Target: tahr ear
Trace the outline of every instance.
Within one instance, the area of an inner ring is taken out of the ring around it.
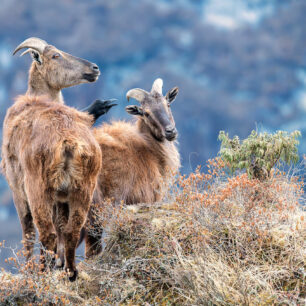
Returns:
[[[126,109],[126,112],[132,115],[136,115],[143,116],[143,112],[142,108],[135,105],[128,105],[130,106],[126,106],[125,111]]]
[[[31,50],[31,53],[30,51],[32,59],[41,65],[43,63],[40,53],[34,50]]]
[[[177,87],[175,87],[173,88],[167,92],[166,97],[166,98],[168,102],[168,103],[172,103],[176,98],[177,95],[179,91],[179,88]]]

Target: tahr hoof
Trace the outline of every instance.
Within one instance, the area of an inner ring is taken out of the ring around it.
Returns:
[[[68,272],[68,277],[70,282],[74,282],[76,279],[78,275],[78,271],[76,270],[74,271]]]

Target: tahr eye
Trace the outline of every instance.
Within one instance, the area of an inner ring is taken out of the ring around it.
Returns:
[[[58,53],[55,53],[52,57],[53,59],[57,59],[58,58],[62,56]]]
[[[145,117],[149,118],[147,117],[149,117],[149,113],[147,112],[144,113]]]

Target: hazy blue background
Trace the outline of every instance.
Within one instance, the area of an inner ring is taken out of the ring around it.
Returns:
[[[246,136],[256,127],[261,130],[274,131],[278,129],[292,130],[299,129],[306,136],[306,123],[305,119],[306,103],[306,29],[305,25],[306,1],[272,0],[129,0],[92,0],[88,1],[74,0],[49,1],[33,0],[0,0],[0,123],[2,136],[2,122],[7,109],[12,103],[13,97],[26,91],[27,85],[27,72],[31,62],[30,57],[12,57],[12,52],[18,44],[28,37],[37,36],[65,51],[97,63],[103,72],[98,82],[64,90],[64,97],[67,104],[80,108],[97,98],[117,98],[120,104],[102,120],[130,119],[123,109],[126,104],[125,94],[130,88],[139,87],[149,90],[155,77],[164,78],[164,92],[176,85],[180,87],[180,93],[172,108],[180,135],[179,139],[184,173],[188,172],[207,159],[216,155],[219,145],[217,138],[219,130],[226,130],[232,135]],[[0,240],[5,239],[12,245],[21,239],[20,227],[11,198],[11,194],[3,177],[0,177]],[[306,153],[306,144],[304,137],[299,151]],[[0,266],[3,265],[3,254],[3,250],[0,254]]]

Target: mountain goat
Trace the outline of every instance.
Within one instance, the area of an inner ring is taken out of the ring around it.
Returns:
[[[48,250],[57,251],[59,257],[57,265],[62,266],[65,260],[70,280],[74,280],[78,274],[75,265],[75,250],[79,237],[80,231],[85,221],[96,183],[97,176],[101,166],[101,151],[90,130],[93,120],[92,116],[63,105],[61,89],[82,83],[96,81],[99,75],[99,69],[96,65],[63,52],[37,38],[29,38],[17,47],[13,54],[24,48],[29,48],[23,54],[30,52],[33,58],[33,62],[29,74],[28,89],[25,96],[20,96],[13,106],[9,108],[4,121],[3,132],[2,159],[2,169],[13,192],[13,197],[22,228],[27,257],[32,256],[35,237],[34,222],[38,230],[41,243]],[[101,102],[107,112],[110,104],[99,101],[99,110],[101,115]],[[89,112],[94,108],[85,109]]]
[[[122,201],[127,204],[142,203],[151,203],[162,200],[163,194],[163,188],[170,172],[177,172],[180,167],[180,157],[176,145],[177,132],[171,110],[170,105],[175,99],[178,93],[178,87],[173,88],[164,96],[162,92],[163,80],[156,79],[150,93],[141,89],[133,89],[127,92],[127,99],[133,98],[137,100],[141,106],[132,105],[125,108],[127,112],[138,117],[136,123],[118,121],[111,124],[103,124],[100,128],[94,129],[93,133],[103,153],[102,165],[94,197],[94,203],[102,203],[104,199],[109,198],[117,202]],[[93,235],[89,232],[85,234],[86,250],[86,256],[89,257],[101,251],[101,243],[102,229]],[[89,216],[89,221],[95,227],[94,218]]]
[[[35,234],[33,222],[37,228],[42,245],[45,249],[57,252],[59,259],[63,264],[65,258],[66,269],[69,273],[69,280],[74,281],[77,275],[75,264],[75,251],[79,238],[81,229],[84,225],[91,202],[102,160],[101,151],[97,142],[91,133],[92,117],[62,104],[51,101],[47,98],[41,97],[20,96],[14,104],[8,111],[4,120],[2,154],[3,170],[12,191],[14,202],[20,218],[25,239],[33,238]],[[28,251],[32,252],[32,245],[27,245]]]

